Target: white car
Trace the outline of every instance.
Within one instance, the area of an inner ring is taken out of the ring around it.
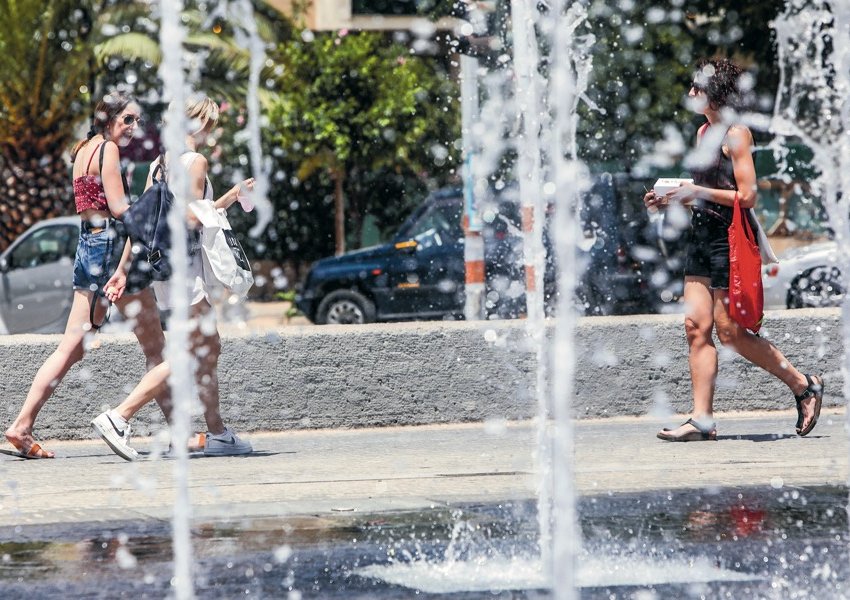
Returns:
[[[64,330],[73,298],[72,281],[74,259],[80,231],[80,217],[70,216],[50,219],[37,223],[16,239],[0,256],[0,334],[31,333],[58,333]]]
[[[838,253],[837,242],[827,241],[791,249],[779,256],[779,264],[764,265],[763,270],[764,302],[766,309],[773,309],[839,306],[843,301],[846,289],[838,263]]]

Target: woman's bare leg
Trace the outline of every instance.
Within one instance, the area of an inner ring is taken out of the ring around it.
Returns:
[[[165,339],[154,294],[149,287],[136,294],[122,298],[117,304],[123,315],[134,323],[133,330],[146,358],[146,367],[149,373],[164,362]],[[150,400],[155,399],[160,407],[166,420],[170,422],[172,409],[170,387],[162,384],[167,381],[170,370],[165,366],[149,377],[147,373],[130,395],[120,406],[119,414],[127,420]],[[121,411],[131,411],[128,415]]]
[[[685,328],[689,349],[689,366],[692,384],[694,406],[693,419],[698,422],[704,422],[708,425],[712,421],[713,409],[713,399],[718,368],[716,348],[712,336],[712,330],[714,325],[713,312],[713,299],[708,278],[687,276],[685,280],[684,293],[685,311]],[[671,431],[670,435],[679,435],[697,430],[691,424],[685,424]]]
[[[194,323],[189,340],[191,353],[196,359],[195,376],[208,430],[214,434],[224,433],[224,426],[220,414],[217,372],[218,358],[220,354],[220,341],[215,325],[213,309],[208,303],[203,301],[190,308],[191,312],[190,317]],[[171,370],[168,362],[162,362],[149,370],[123,402],[113,410],[127,421],[133,417],[143,406],[156,397],[161,397],[165,390],[169,389],[168,380]]]
[[[684,298],[686,307],[685,326],[689,347],[689,363],[694,399],[694,408],[693,415],[695,419],[706,418],[710,419],[713,414],[713,400],[718,369],[718,354],[712,337],[713,321],[713,300],[708,278],[696,277],[686,277]]]
[[[760,337],[741,327],[731,318],[728,308],[728,290],[714,290],[714,318],[718,337],[722,344],[731,348],[747,360],[772,374],[786,384],[795,396],[799,395],[809,386],[804,374],[797,370],[783,354],[767,339]],[[815,398],[810,398],[803,402],[803,410],[807,422],[814,415]]]
[[[208,431],[215,436],[225,432],[225,427],[221,418],[220,409],[219,383],[217,375],[218,360],[221,352],[221,344],[215,321],[215,313],[213,307],[204,300],[191,307],[191,316],[194,320],[195,326],[190,333],[190,343],[192,352],[196,359],[196,370],[195,374],[199,397],[204,408],[204,416]]]
[[[58,347],[41,366],[34,379],[18,416],[5,432],[6,437],[9,442],[25,451],[33,445],[32,434],[34,423],[41,409],[72,366],[84,357],[84,339],[90,324],[90,310],[93,293],[75,290],[70,314],[63,337]],[[51,457],[54,453],[48,453]]]
[[[171,370],[168,362],[161,362],[147,372],[121,404],[114,409],[122,418],[128,421],[143,407],[151,401],[170,394],[168,379]],[[171,416],[169,411],[167,418]]]

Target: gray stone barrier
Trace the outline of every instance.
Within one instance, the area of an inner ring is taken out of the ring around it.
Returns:
[[[536,357],[523,320],[481,322],[426,322],[355,326],[289,327],[261,334],[224,335],[219,374],[224,419],[240,431],[403,425],[527,418],[535,416]],[[573,412],[579,418],[689,411],[690,401],[687,350],[681,315],[579,318],[572,347],[577,359]],[[72,369],[41,413],[35,431],[42,439],[92,438],[89,422],[106,405],[116,405],[143,374],[143,357],[132,335],[100,333],[84,361]],[[842,405],[842,330],[839,308],[769,312],[762,334],[777,344],[793,364],[805,372],[826,373],[826,406]],[[715,410],[771,410],[793,408],[793,396],[778,380],[721,348]],[[38,367],[56,347],[60,337],[28,335],[0,337],[0,416],[5,427],[15,417]],[[160,412],[153,405],[141,411],[135,423],[138,434],[149,434],[160,421]],[[553,356],[553,369],[567,358]],[[553,335],[553,322],[546,323],[547,336]]]

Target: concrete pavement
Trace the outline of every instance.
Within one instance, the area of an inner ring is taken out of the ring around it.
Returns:
[[[533,422],[491,422],[480,424],[439,425],[348,430],[316,430],[248,434],[256,450],[253,456],[237,458],[197,458],[190,460],[189,484],[195,519],[199,521],[416,509],[470,502],[490,503],[535,497],[536,481],[533,455],[536,434]],[[576,485],[581,495],[722,486],[782,488],[815,485],[846,485],[848,477],[848,442],[842,410],[828,409],[809,438],[794,435],[794,411],[718,415],[718,442],[674,444],[659,441],[653,436],[662,423],[655,419],[624,417],[576,421]],[[0,455],[0,539],[15,539],[27,525],[110,523],[170,519],[174,494],[174,460],[147,460],[126,464],[98,440],[85,441],[45,441],[45,446],[58,453],[55,460],[26,460],[6,454]],[[137,446],[143,450],[151,448],[152,439],[140,439]]]

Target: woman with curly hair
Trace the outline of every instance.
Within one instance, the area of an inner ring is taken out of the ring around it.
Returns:
[[[712,335],[714,329],[721,343],[776,377],[788,386],[795,397],[797,410],[796,433],[806,436],[817,424],[823,399],[823,379],[819,376],[802,373],[769,341],[738,325],[729,314],[729,250],[728,229],[731,223],[736,197],[743,209],[751,209],[757,201],[756,174],[752,155],[753,137],[748,127],[732,121],[742,98],[741,82],[744,71],[726,58],[700,60],[689,93],[689,103],[708,120],[698,130],[695,160],[699,165],[692,169],[693,183],[686,183],[664,195],[646,194],[644,204],[653,211],[675,203],[692,208],[685,268],[684,298],[686,311],[685,322],[694,405],[691,417],[676,429],[664,429],[656,435],[662,440],[687,442],[717,439],[713,414],[713,400],[718,369],[718,356]],[[757,226],[751,211],[745,210],[754,232]]]

